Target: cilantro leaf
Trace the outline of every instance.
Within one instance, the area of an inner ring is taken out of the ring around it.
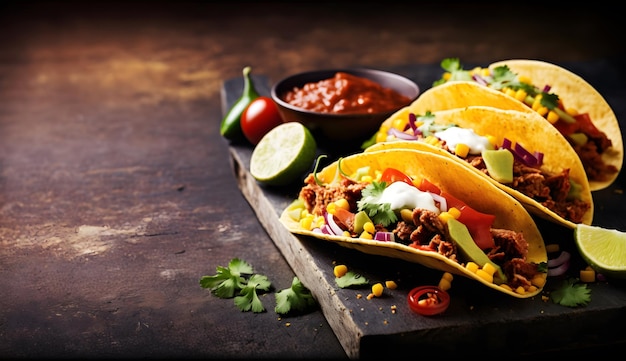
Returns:
[[[558,289],[550,293],[550,297],[554,303],[568,307],[585,306],[591,301],[591,290],[587,288],[587,285],[578,283],[578,279],[574,278],[569,279],[564,281]]]
[[[234,302],[237,307],[242,311],[246,312],[251,310],[256,313],[264,312],[265,309],[257,294],[257,290],[268,291],[271,284],[267,277],[263,275],[255,274],[250,277],[250,278],[245,286],[240,290],[240,296],[235,297]]]
[[[359,274],[353,272],[353,271],[349,271],[341,277],[335,278],[336,284],[341,288],[345,288],[353,286],[365,285],[369,283],[367,279]]]
[[[540,100],[540,104],[551,110],[559,106],[559,96],[553,93],[549,93],[543,92]]]
[[[386,186],[386,182],[378,182],[374,181],[366,186],[362,191],[362,198],[357,202],[358,210],[366,212],[374,224],[380,224],[386,227],[387,226],[397,221],[397,216],[391,208],[389,203],[380,203],[380,199]]]
[[[292,311],[304,311],[308,308],[316,304],[316,302],[309,290],[302,284],[298,277],[294,277],[290,288],[283,289],[275,294],[276,303],[275,312],[279,314],[287,314]]]
[[[228,267],[220,266],[216,267],[216,274],[211,276],[202,276],[199,282],[201,287],[210,289],[214,295],[220,298],[230,298],[234,297],[236,291],[241,290],[245,285],[246,281],[243,275],[253,273],[252,267],[246,262],[237,258],[233,258],[229,263]]]
[[[459,58],[447,58],[442,60],[441,64],[440,64],[443,69],[451,75],[447,80],[442,77],[441,79],[437,80],[433,83],[433,87],[444,83],[448,81],[471,81],[472,77],[469,70],[464,70],[460,62]]]

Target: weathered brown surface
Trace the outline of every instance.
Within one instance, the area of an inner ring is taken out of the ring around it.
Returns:
[[[218,299],[199,287],[198,280],[235,257],[245,259],[281,289],[290,285],[294,272],[270,239],[239,190],[230,167],[228,145],[217,132],[221,118],[220,89],[223,80],[238,76],[245,64],[273,79],[305,69],[358,64],[383,67],[395,65],[438,62],[442,57],[457,56],[468,62],[486,62],[516,57],[538,58],[553,61],[580,61],[615,56],[621,51],[615,18],[619,12],[569,9],[566,16],[534,20],[536,9],[525,15],[523,7],[483,21],[461,9],[436,8],[423,11],[398,5],[388,8],[366,4],[355,16],[354,5],[215,4],[208,2],[108,2],[84,4],[77,2],[1,2],[0,13],[0,265],[0,357],[58,358],[73,357],[309,357],[346,358],[346,354],[320,311],[285,319],[273,313],[273,293],[263,298],[267,314],[239,313],[230,300]],[[522,30],[531,23],[532,36]]]

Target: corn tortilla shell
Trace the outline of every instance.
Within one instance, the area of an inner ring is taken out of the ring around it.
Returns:
[[[591,205],[581,222],[588,225],[592,223],[594,211],[592,194],[584,168],[580,159],[564,137],[553,127],[547,127],[541,117],[534,112],[505,110],[484,106],[469,106],[465,108],[450,109],[434,112],[436,124],[455,124],[460,127],[474,130],[479,135],[491,135],[500,140],[507,138],[523,146],[530,151],[538,151],[544,153],[543,163],[540,169],[549,174],[558,174],[564,169],[570,169],[570,178],[581,186],[581,199]],[[495,180],[463,160],[441,148],[417,141],[390,141],[375,144],[369,147],[365,152],[396,148],[406,148],[434,152],[459,162],[478,175],[522,202],[529,212],[548,220],[572,229],[576,228],[576,224],[560,216],[535,200],[512,188]],[[408,116],[409,107],[399,111],[383,122],[383,126],[389,126],[396,116]]]
[[[580,113],[588,113],[594,125],[601,131],[605,133],[612,143],[612,151],[603,153],[603,159],[606,163],[614,166],[621,170],[623,163],[623,142],[618,120],[610,106],[600,93],[590,84],[578,75],[564,68],[554,64],[542,61],[521,59],[512,59],[497,62],[490,65],[489,68],[494,68],[499,66],[506,65],[516,74],[528,77],[538,86],[551,85],[550,91],[559,95],[566,108],[574,108]],[[591,191],[602,189],[611,185],[620,173],[616,172],[611,178],[604,182],[590,181]]]
[[[547,261],[547,254],[542,236],[531,216],[518,201],[464,166],[460,162],[431,152],[403,149],[392,149],[359,153],[343,158],[341,164],[342,170],[347,174],[351,174],[361,167],[367,166],[381,171],[388,167],[399,169],[406,174],[419,179],[425,178],[439,187],[443,191],[448,192],[478,211],[496,215],[493,227],[522,232],[529,245],[527,261],[538,263]],[[488,287],[518,298],[527,298],[541,293],[541,288],[525,294],[519,294],[484,280],[461,265],[436,252],[420,250],[399,243],[378,241],[322,234],[302,229],[299,223],[291,218],[286,208],[281,215],[280,220],[292,233],[309,236],[328,241],[369,254],[396,258],[420,264],[427,267],[463,276],[477,281]],[[337,171],[337,162],[334,162],[316,174],[320,181],[327,183],[334,179]]]

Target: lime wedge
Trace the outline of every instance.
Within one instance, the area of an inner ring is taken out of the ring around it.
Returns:
[[[250,173],[260,183],[274,186],[287,185],[302,176],[311,166],[315,158],[317,147],[315,140],[310,131],[303,124],[296,122],[287,122],[279,125],[268,132],[259,142],[254,149],[250,161]]]
[[[584,260],[599,273],[620,278],[626,278],[626,232],[583,224],[577,224],[575,231],[575,238],[577,246]]]

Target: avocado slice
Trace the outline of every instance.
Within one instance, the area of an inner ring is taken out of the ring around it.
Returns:
[[[449,219],[447,222],[449,235],[456,245],[458,250],[466,260],[474,262],[482,268],[486,263],[490,263],[496,270],[494,277],[494,283],[499,284],[505,283],[507,278],[500,266],[491,261],[487,255],[477,246],[467,228],[464,224],[455,219]]]
[[[354,225],[354,233],[359,234],[363,233],[363,228],[364,224],[371,221],[369,217],[365,211],[359,211],[359,212],[355,214]]]
[[[514,156],[508,149],[499,149],[497,150],[483,150],[481,154],[487,168],[489,175],[495,180],[501,183],[511,183],[513,180],[513,170]]]

